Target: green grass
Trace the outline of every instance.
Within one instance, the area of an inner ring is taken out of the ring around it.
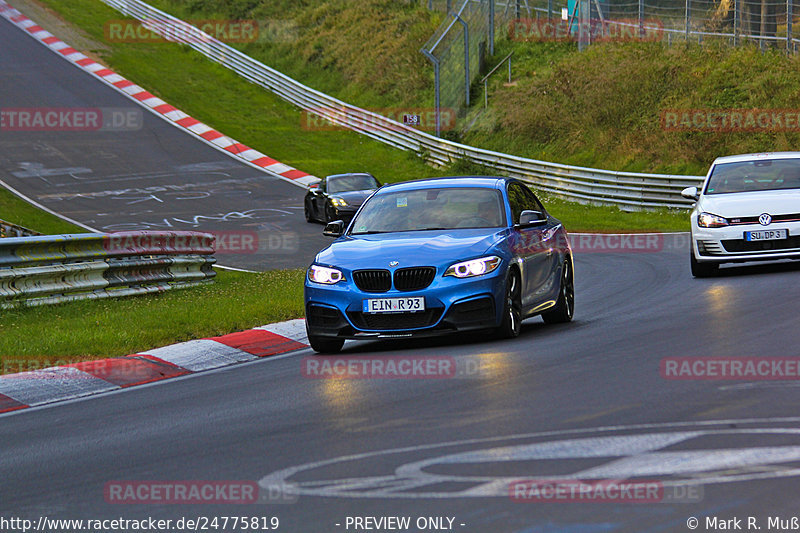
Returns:
[[[500,30],[494,57],[486,59],[487,70],[512,50],[513,85],[505,85],[505,67],[490,80],[490,108],[483,111],[483,87],[476,83],[472,93],[474,104],[467,117],[447,137],[481,147],[549,161],[618,170],[703,175],[714,157],[737,153],[796,149],[800,141],[799,132],[671,132],[661,129],[661,111],[667,109],[711,109],[734,108],[797,109],[800,104],[800,55],[786,56],[781,49],[762,53],[755,45],[734,48],[718,43],[664,46],[659,43],[599,43],[579,54],[574,43],[508,41]],[[291,31],[261,41],[238,46],[247,53],[313,87],[363,107],[432,106],[432,67],[419,51],[442,19],[441,14],[428,12],[419,1],[375,0],[150,0],[156,5],[183,18],[251,18],[291,27]]]
[[[81,233],[86,233],[85,229],[76,226],[37,208],[23,200],[4,188],[0,186],[0,219],[46,234]]]
[[[214,282],[203,286],[166,292],[158,295],[75,302],[53,306],[45,306],[2,311],[0,326],[0,355],[3,373],[10,373],[64,363],[127,355],[178,342],[218,335],[303,316],[303,300],[302,295],[304,270],[286,270],[255,274],[226,271],[219,272]]]

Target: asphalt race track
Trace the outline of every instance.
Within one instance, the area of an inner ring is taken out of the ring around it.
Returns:
[[[7,21],[0,18],[0,89],[3,109],[103,109],[104,126],[101,130],[65,131],[36,131],[0,130],[0,178],[16,190],[52,210],[100,231],[143,230],[192,230],[220,232],[224,242],[216,257],[221,265],[260,270],[307,266],[326,242],[321,225],[305,223],[302,211],[303,189],[241,163],[186,134],[59,57]]]
[[[263,516],[280,518],[280,531],[307,532],[346,531],[346,516],[454,516],[454,530],[467,532],[598,531],[685,531],[688,517],[756,517],[765,530],[768,517],[794,517],[800,480],[800,418],[797,381],[678,381],[664,379],[659,371],[662,358],[685,356],[799,356],[796,305],[800,293],[798,263],[728,269],[717,279],[697,280],[690,277],[684,242],[666,241],[662,251],[650,253],[584,253],[576,257],[577,320],[566,326],[545,326],[539,318],[527,321],[518,340],[495,342],[483,337],[346,344],[344,354],[386,360],[390,356],[453,357],[461,369],[477,362],[480,370],[450,379],[311,379],[304,370],[310,350],[171,382],[7,415],[0,420],[0,501],[6,514],[27,517],[105,518]],[[120,505],[105,502],[105,484],[128,480],[261,480],[270,487],[293,486],[301,495],[291,502],[245,505]],[[694,491],[680,503],[513,502],[508,495],[508,479],[575,476],[659,480],[668,489],[692,487]]]

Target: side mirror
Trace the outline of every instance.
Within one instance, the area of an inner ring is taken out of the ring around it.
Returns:
[[[542,212],[531,210],[523,210],[520,215],[519,222],[517,226],[520,227],[532,226],[545,224],[547,221],[545,217]]]
[[[343,234],[344,230],[344,222],[341,220],[337,220],[329,223],[324,227],[323,235],[331,237],[339,237]]]
[[[699,195],[698,188],[693,186],[694,187],[688,187],[682,190],[681,195],[685,198],[692,200],[699,200]]]

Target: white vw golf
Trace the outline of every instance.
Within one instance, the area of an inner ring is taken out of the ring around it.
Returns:
[[[691,272],[696,277],[715,276],[721,263],[795,258],[800,260],[800,152],[777,152],[720,157],[713,162],[701,190],[694,186],[682,190],[682,197],[697,200],[691,216]]]

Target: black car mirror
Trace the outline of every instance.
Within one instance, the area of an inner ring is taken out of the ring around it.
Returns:
[[[344,231],[344,222],[341,220],[337,220],[329,223],[325,226],[323,233],[325,236],[334,237],[338,237],[342,235]]]
[[[541,212],[532,210],[523,210],[520,215],[519,222],[516,227],[524,227],[545,224],[546,222],[546,217]]]

